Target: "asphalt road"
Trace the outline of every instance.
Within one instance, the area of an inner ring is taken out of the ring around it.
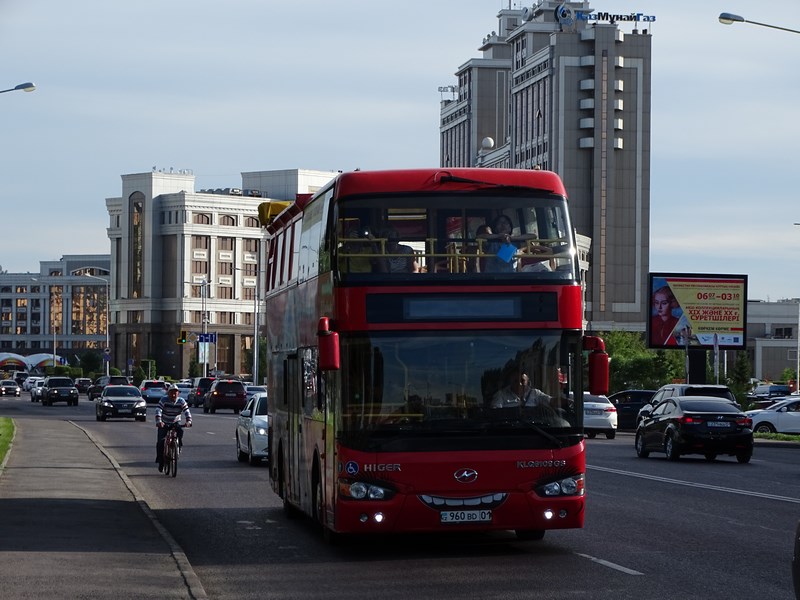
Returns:
[[[236,462],[233,434],[236,417],[231,413],[195,414],[195,427],[187,431],[177,479],[160,477],[153,462],[155,434],[152,418],[147,422],[95,422],[91,404],[82,400],[80,407],[25,405],[22,410],[46,418],[70,418],[88,430],[111,453],[186,554],[210,599],[320,598],[351,599],[355,597],[406,598],[504,598],[724,599],[745,598],[778,600],[794,598],[789,571],[794,532],[800,513],[799,449],[757,446],[752,462],[744,466],[727,457],[708,464],[702,457],[685,457],[675,464],[654,453],[648,460],[635,457],[632,435],[621,434],[614,440],[587,440],[587,476],[588,504],[585,529],[549,532],[541,542],[518,542],[510,533],[446,537],[426,536],[356,539],[338,547],[327,546],[306,519],[287,520],[275,495],[270,491],[267,469]]]

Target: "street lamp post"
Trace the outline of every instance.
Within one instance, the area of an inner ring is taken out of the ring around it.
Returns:
[[[774,25],[752,21],[745,19],[741,16],[730,13],[724,12],[719,15],[720,23],[728,25],[739,22],[746,23],[783,31],[800,34],[800,30],[791,29]]]
[[[0,93],[3,93],[15,91],[20,91],[31,92],[35,90],[36,88],[35,84],[31,82],[25,82],[27,83],[22,83],[12,88],[7,89],[3,90],[0,90]]]
[[[85,276],[105,282],[106,288],[105,306],[106,318],[105,329],[106,339],[106,343],[104,351],[105,371],[108,376],[110,373],[110,357],[108,353],[110,350],[110,321],[109,316],[110,280],[102,277],[88,274]]]

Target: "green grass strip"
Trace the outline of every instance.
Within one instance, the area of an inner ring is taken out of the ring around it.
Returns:
[[[10,447],[14,432],[14,425],[12,419],[5,417],[0,417],[0,465],[3,464],[5,457]]]

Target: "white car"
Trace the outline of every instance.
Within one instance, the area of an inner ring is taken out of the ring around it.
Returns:
[[[44,377],[34,382],[34,385],[30,388],[31,402],[37,402],[41,401],[42,392],[44,384]]]
[[[236,430],[236,441],[237,459],[241,462],[248,461],[252,466],[269,457],[267,399],[265,395],[252,398],[248,400],[243,410],[239,413]]]
[[[23,382],[22,386],[23,390],[30,392],[34,386],[37,381],[44,381],[43,377],[34,376],[30,376]]]
[[[618,417],[616,408],[606,395],[594,395],[584,392],[584,430],[587,437],[593,438],[599,433],[604,433],[607,439],[614,439],[615,437],[618,424]]]
[[[175,384],[178,388],[179,392],[179,397],[183,399],[188,403],[190,394],[193,388],[190,382],[179,382]]]
[[[266,387],[253,385],[246,385],[246,400],[248,401],[255,397],[267,397],[267,391]]]
[[[787,398],[778,401],[774,404],[764,409],[747,411],[745,415],[753,420],[752,429],[754,433],[800,433],[800,399],[795,398],[791,399]]]

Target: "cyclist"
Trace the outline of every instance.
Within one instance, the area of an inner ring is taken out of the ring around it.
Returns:
[[[168,388],[167,395],[160,400],[155,413],[155,419],[157,428],[157,460],[159,473],[163,471],[164,462],[163,450],[164,442],[167,432],[167,425],[174,424],[179,426],[176,429],[179,442],[179,447],[182,447],[183,428],[180,425],[182,414],[185,419],[185,427],[192,427],[192,417],[187,402],[179,396],[179,389],[174,383]]]

